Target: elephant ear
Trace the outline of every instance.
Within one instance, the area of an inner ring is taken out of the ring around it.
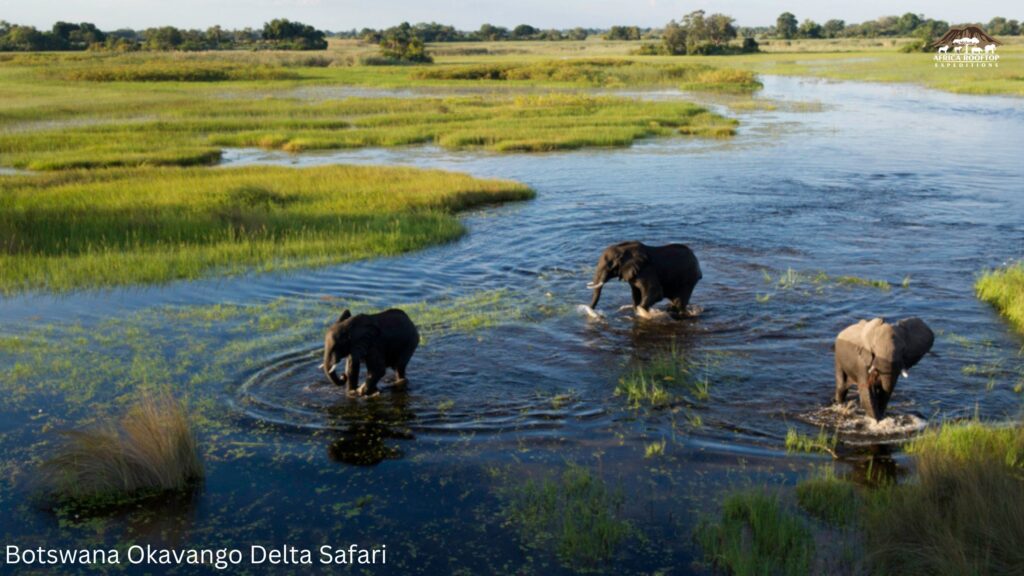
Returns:
[[[904,369],[909,369],[918,363],[930,350],[934,342],[934,334],[923,320],[915,317],[901,320],[897,323],[897,329],[903,344],[902,359]]]
[[[642,270],[646,265],[648,260],[647,256],[643,251],[636,250],[626,254],[621,264],[620,269],[622,279],[628,282],[632,282],[638,278]]]
[[[352,316],[350,311],[346,308],[341,315],[338,320],[338,322],[342,322],[346,320]]]

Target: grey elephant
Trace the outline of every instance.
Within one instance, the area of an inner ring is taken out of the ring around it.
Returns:
[[[920,318],[912,317],[890,324],[880,317],[869,321],[863,320],[841,331],[835,341],[835,403],[844,402],[850,386],[857,385],[861,404],[867,415],[878,421],[885,417],[886,408],[900,376],[906,377],[908,370],[918,363],[934,344],[934,333]]]
[[[618,278],[630,284],[634,309],[640,316],[648,316],[653,306],[662,299],[670,299],[672,310],[684,315],[695,285],[702,279],[702,272],[698,261],[692,250],[683,244],[670,244],[663,246],[649,246],[637,241],[629,241],[610,246],[604,250],[600,258],[592,282],[586,286],[594,291],[590,308],[594,309],[598,305],[603,286],[611,279]]]
[[[399,309],[391,309],[375,314],[360,314],[353,317],[347,308],[325,334],[323,363],[321,367],[331,382],[338,386],[347,385],[347,392],[350,396],[359,395],[368,396],[377,394],[377,384],[385,374],[387,368],[392,368],[396,374],[395,385],[407,386],[406,368],[419,343],[419,332],[407,314]],[[366,381],[357,388],[360,366],[364,361],[367,368]],[[340,361],[347,358],[344,374],[340,378],[335,372]]]

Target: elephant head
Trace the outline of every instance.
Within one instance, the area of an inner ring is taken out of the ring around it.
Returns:
[[[862,405],[871,417],[877,420],[884,418],[886,407],[900,376],[906,377],[909,369],[918,363],[931,348],[934,342],[934,334],[921,319],[915,317],[901,320],[894,325],[886,323],[882,318],[876,318],[866,323],[863,328],[861,354],[867,373],[867,395],[862,394]]]
[[[372,316],[363,315],[353,316],[347,308],[328,331],[325,337],[323,362],[321,366],[325,373],[332,383],[339,386],[343,385],[347,379],[338,376],[335,372],[340,361],[348,357],[348,361],[358,363],[364,357],[381,333],[376,321]],[[354,381],[350,386],[356,386]]]
[[[593,281],[586,286],[594,291],[590,307],[595,309],[598,304],[604,284],[615,277],[630,283],[637,278],[648,261],[648,252],[647,247],[639,242],[632,241],[618,244],[609,247],[602,253],[597,266]]]

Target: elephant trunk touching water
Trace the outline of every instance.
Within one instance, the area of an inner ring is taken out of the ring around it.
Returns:
[[[685,313],[692,293],[702,274],[698,261],[692,250],[682,244],[672,244],[656,247],[648,246],[638,241],[628,241],[605,248],[600,258],[592,282],[586,286],[593,291],[591,310],[597,307],[605,284],[612,279],[618,278],[630,284],[633,304],[639,313],[648,313],[657,302],[665,298],[670,299],[672,308],[679,313]]]
[[[861,406],[869,416],[878,421],[885,417],[886,408],[900,376],[906,376],[909,369],[918,363],[934,344],[934,333],[921,319],[915,317],[901,320],[894,325],[886,323],[881,317],[868,321],[863,320],[844,329],[837,337],[835,343],[835,403],[843,402],[850,387],[856,385],[859,393]]]

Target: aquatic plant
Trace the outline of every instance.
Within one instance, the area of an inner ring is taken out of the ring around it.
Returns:
[[[90,429],[66,432],[55,453],[42,464],[44,492],[58,502],[117,501],[136,496],[185,489],[193,482],[203,477],[203,469],[194,435],[183,405],[168,394],[144,396],[119,419]]]
[[[630,408],[639,408],[646,405],[652,408],[659,408],[667,406],[679,400],[679,392],[684,393],[683,399],[692,403],[709,400],[711,385],[709,371],[711,360],[707,355],[702,365],[696,362],[682,352],[673,340],[671,345],[657,352],[650,358],[636,363],[632,369],[620,379],[615,390],[615,396],[624,396]]]
[[[665,452],[666,442],[665,438],[660,440],[646,445],[644,457],[648,459],[663,456]]]
[[[998,427],[975,422],[948,425],[925,434],[910,445],[918,475],[915,482],[891,486],[871,494],[866,503],[864,515],[864,533],[869,557],[878,573],[933,574],[1011,574],[1024,565],[1024,480],[1020,475],[1024,464],[1024,426]]]
[[[834,466],[825,466],[813,475],[800,481],[795,488],[797,501],[800,507],[812,515],[830,524],[841,526],[851,525],[856,519],[859,511],[859,502],[855,486],[852,482],[837,477]]]
[[[801,519],[786,508],[778,494],[756,489],[729,494],[723,502],[721,516],[717,522],[703,521],[695,531],[696,539],[703,549],[705,561],[739,576],[770,575],[802,576],[809,573],[815,546],[811,531]]]
[[[514,182],[476,179],[466,175],[433,170],[391,167],[332,166],[302,169],[267,167],[218,170],[192,169],[135,169],[73,172],[42,176],[0,177],[0,293],[39,289],[62,291],[77,288],[192,279],[212,274],[227,275],[314,266],[405,252],[458,237],[464,230],[452,213],[486,203],[528,199],[534,195],[528,187]]]
[[[562,563],[570,567],[588,569],[600,566],[614,556],[621,542],[629,536],[632,530],[629,523],[619,517],[624,498],[622,491],[609,489],[602,480],[586,468],[571,463],[560,476],[544,478],[539,480],[529,479],[512,489],[510,505],[505,509],[508,520],[519,529],[519,533],[528,546],[539,548],[552,547]]]
[[[997,270],[985,271],[975,283],[975,290],[978,297],[994,306],[1001,314],[1005,316],[1018,332],[1024,333],[1024,262],[1017,263]]]
[[[785,443],[787,452],[826,453],[830,455],[834,458],[838,458],[836,447],[838,443],[838,431],[829,436],[823,426],[819,431],[818,435],[814,437],[799,433],[795,428],[790,427],[787,432]]]

